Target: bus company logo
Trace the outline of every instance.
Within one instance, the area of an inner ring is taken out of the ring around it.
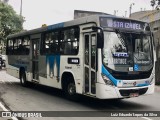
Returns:
[[[123,86],[123,81],[122,80],[118,80],[117,86]]]
[[[122,84],[129,86],[136,86],[137,84],[136,80],[135,82],[125,82]]]

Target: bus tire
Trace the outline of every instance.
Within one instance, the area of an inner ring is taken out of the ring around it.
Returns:
[[[77,98],[78,96],[76,92],[76,88],[75,83],[71,81],[72,82],[68,82],[66,87],[65,94],[67,98],[67,99],[75,101],[79,98]]]
[[[26,76],[25,72],[22,72],[20,78],[20,82],[23,87],[26,87],[28,84],[26,80]]]
[[[64,92],[66,98],[73,101],[77,101],[78,97],[76,90],[76,86],[74,78],[72,74],[68,72],[64,72],[66,73],[63,73],[61,80],[62,89]]]

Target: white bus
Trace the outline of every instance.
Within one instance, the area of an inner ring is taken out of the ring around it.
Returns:
[[[7,68],[6,66],[7,73],[19,79],[22,86],[26,86],[28,82],[31,82],[64,90],[68,97],[73,98],[78,94],[80,94],[102,99],[124,98],[135,97],[142,95],[154,93],[155,74],[154,67],[155,69],[154,58],[153,37],[150,30],[149,24],[144,22],[108,15],[96,15],[85,17],[70,21],[52,25],[15,34],[8,36],[7,41],[6,53],[7,55]]]

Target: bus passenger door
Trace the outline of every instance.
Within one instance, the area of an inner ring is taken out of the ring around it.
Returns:
[[[84,61],[84,67],[85,83],[84,81],[85,87],[85,93],[87,94],[94,95],[96,92],[96,85],[95,87],[96,79],[96,53],[97,53],[96,50],[96,33],[87,33],[85,34],[84,35],[85,46]]]
[[[39,50],[39,39],[32,39],[32,79],[36,81],[37,80],[39,80],[39,69],[38,64]]]

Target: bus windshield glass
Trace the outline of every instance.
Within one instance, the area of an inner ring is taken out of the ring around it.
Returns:
[[[151,39],[150,34],[138,32],[129,32],[131,33],[122,32],[117,29],[117,30],[111,32],[107,31],[104,31],[104,41],[103,56],[103,62],[104,66],[109,68],[115,71],[120,71],[124,72],[133,71],[146,71],[151,69],[153,65],[151,42]]]

